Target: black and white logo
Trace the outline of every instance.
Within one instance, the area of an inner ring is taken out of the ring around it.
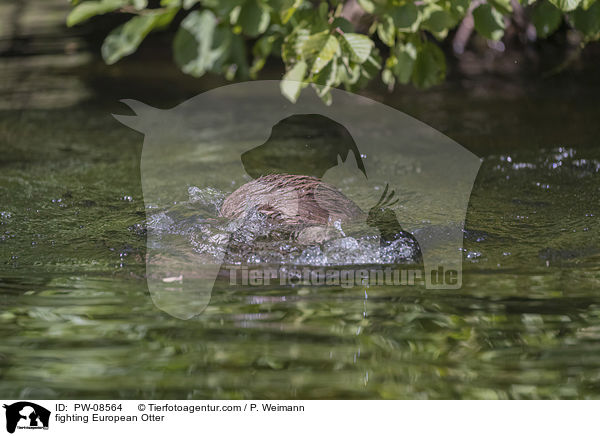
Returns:
[[[16,429],[48,429],[50,416],[51,412],[45,408],[34,403],[25,401],[21,401],[8,405],[4,405],[6,416],[6,429],[10,434],[14,433]]]

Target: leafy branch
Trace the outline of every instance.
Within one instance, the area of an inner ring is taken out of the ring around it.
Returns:
[[[174,60],[184,72],[198,78],[209,72],[225,75],[228,80],[256,78],[270,56],[280,58],[286,69],[281,91],[290,101],[295,101],[304,87],[310,84],[327,104],[331,101],[330,88],[342,86],[349,90],[358,90],[378,76],[392,89],[398,82],[424,88],[439,84],[446,78],[446,59],[438,44],[448,37],[449,32],[456,28],[455,47],[463,47],[473,31],[490,40],[502,40],[509,20],[516,19],[515,10],[526,12],[539,38],[546,38],[558,30],[563,23],[579,31],[585,44],[600,38],[600,0],[337,0],[321,1],[299,0],[162,0],[157,7],[150,7],[147,0],[72,0],[73,8],[67,19],[68,26],[77,25],[95,16],[110,13],[130,14],[131,18],[108,34],[102,46],[102,55],[107,63],[111,64],[134,52],[150,32],[167,28],[178,14],[182,18],[173,41]]]

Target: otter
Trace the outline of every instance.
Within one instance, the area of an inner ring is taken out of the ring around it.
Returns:
[[[369,226],[379,230],[381,247],[389,247],[399,242],[411,253],[408,257],[404,256],[400,261],[407,262],[422,263],[422,254],[418,243],[412,234],[403,230],[396,217],[395,213],[390,207],[397,203],[399,199],[394,199],[395,191],[388,193],[387,185],[377,203],[367,214],[354,202],[333,186],[313,176],[286,174],[277,173],[260,177],[241,186],[226,198],[219,212],[219,216],[233,220],[242,218],[250,211],[256,211],[266,217],[268,221],[275,224],[278,228],[288,230],[282,234],[289,235],[295,242],[305,245],[319,244],[342,234],[341,224],[364,222]]]

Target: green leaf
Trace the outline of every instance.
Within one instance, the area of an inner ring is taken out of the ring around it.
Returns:
[[[381,20],[378,24],[377,29],[377,33],[380,40],[385,44],[390,47],[394,45],[395,41],[395,27],[393,19],[388,15],[384,15]]]
[[[312,80],[314,84],[318,85],[316,89],[317,93],[320,97],[328,93],[332,86],[334,86],[338,77],[337,72],[337,62],[334,61],[329,63],[321,72],[313,76]]]
[[[368,13],[374,13],[376,8],[375,4],[373,1],[369,0],[358,0],[358,3],[362,9],[366,11]]]
[[[354,32],[354,26],[346,19],[342,17],[336,17],[333,21],[331,25],[332,29],[339,28],[342,32],[349,33]]]
[[[193,11],[183,20],[174,40],[174,50],[175,60],[184,73],[189,74],[195,77],[200,77],[208,71],[219,71],[229,57],[233,35],[229,29],[217,25],[217,20],[214,14],[208,10],[201,11]]]
[[[302,56],[307,62],[307,63],[312,65],[311,72],[317,73],[329,63],[340,49],[337,39],[327,31],[325,31],[310,36],[305,42],[302,47]]]
[[[201,0],[183,0],[183,8],[187,10],[191,9],[194,5],[198,3]]]
[[[401,6],[397,6],[390,9],[389,13],[394,21],[396,27],[401,31],[407,31],[411,30],[412,26],[417,22],[419,16],[419,12],[417,7],[413,2],[409,2]]]
[[[146,9],[148,6],[148,1],[146,0],[131,0],[131,2],[133,5],[135,9],[140,10]]]
[[[300,58],[302,47],[307,40],[310,36],[309,30],[304,28],[296,28],[290,34],[286,36],[282,45],[281,54],[284,63],[289,64],[293,63]]]
[[[205,8],[209,8],[217,17],[224,18],[228,16],[234,8],[241,6],[245,0],[199,0]]]
[[[493,8],[488,4],[482,4],[473,11],[474,25],[478,33],[491,40],[500,40],[504,33],[505,24],[502,14]]]
[[[453,15],[457,21],[463,19],[465,15],[466,15],[470,5],[470,0],[449,0],[447,6],[449,10]]]
[[[251,37],[255,37],[265,32],[269,25],[270,21],[270,13],[256,0],[248,0],[241,8],[236,24],[241,26],[243,33]]]
[[[422,28],[431,32],[439,39],[443,39],[447,34],[448,30],[456,25],[457,21],[453,15],[448,11],[435,4],[433,4],[428,7],[424,13],[426,18],[424,20],[421,24]]]
[[[365,68],[370,70],[371,66],[380,69],[382,68],[381,57],[376,49],[375,48],[369,57],[368,57],[367,61],[364,66]]]
[[[382,82],[387,85],[390,91],[394,89],[396,79],[393,73],[390,69],[386,68],[382,71]]]
[[[565,12],[573,11],[574,10],[578,7],[581,2],[581,0],[549,0],[553,5]]]
[[[361,65],[355,64],[352,66],[342,61],[343,67],[341,65],[337,73],[338,76],[337,81],[345,84],[347,90],[352,85],[357,83],[360,78],[361,72]]]
[[[559,26],[562,20],[562,12],[546,0],[538,2],[533,12],[532,21],[536,29],[538,37],[545,38],[554,32]]]
[[[303,60],[293,65],[295,66],[285,74],[280,85],[282,94],[294,104],[297,100],[301,91],[306,85],[303,81],[307,70],[307,64]]]
[[[571,14],[571,19],[575,28],[581,32],[587,37],[596,37],[600,32],[600,3],[596,1],[588,10],[578,9]]]
[[[274,43],[276,39],[276,35],[265,35],[256,42],[253,47],[253,54],[254,58],[252,66],[249,71],[249,73],[252,78],[256,78],[256,74],[263,68],[265,63],[273,48]]]
[[[349,51],[351,60],[360,64],[364,63],[370,55],[373,47],[373,41],[368,36],[356,33],[346,33],[342,35],[342,40],[346,49]]]
[[[231,51],[230,61],[231,61],[226,70],[226,80],[232,80],[236,77],[238,77],[242,80],[246,80],[250,77],[250,73],[247,60],[246,45],[242,35],[231,35]]]
[[[331,106],[333,100],[330,92],[328,92],[321,96],[320,97],[321,99],[326,106]]]
[[[127,0],[103,0],[101,1],[86,1],[77,5],[69,14],[66,21],[68,27],[71,27],[89,19],[94,16],[111,12],[122,7],[127,4]]]
[[[396,45],[395,53],[396,63],[393,67],[392,71],[401,84],[406,84],[410,81],[417,56],[417,50],[414,44],[410,43]]]
[[[446,72],[446,66],[444,54],[438,46],[430,42],[425,42],[418,50],[412,75],[412,81],[415,86],[422,88],[427,88],[439,84],[444,80]]]
[[[321,20],[321,21],[326,22],[328,19],[329,6],[327,2],[323,1],[324,2],[320,2],[317,8],[318,15]]]
[[[346,86],[349,91],[356,91],[363,88],[373,79],[378,76],[380,71],[382,67],[381,63],[381,59],[376,49],[374,49],[371,54],[363,64],[358,65],[359,69],[359,74],[358,78],[355,82],[351,83],[346,83]]]
[[[511,4],[511,0],[488,0],[489,3],[498,11],[502,14],[504,15],[508,15],[512,13],[513,9]]]
[[[165,12],[161,12],[135,16],[122,25],[111,31],[102,44],[101,51],[103,58],[108,65],[113,64],[122,58],[136,51],[138,47],[143,40],[153,29],[163,27],[169,24],[179,9],[170,9]]]
[[[283,2],[280,6],[280,18],[282,23],[285,24],[288,22],[302,3],[302,0],[283,0]]]

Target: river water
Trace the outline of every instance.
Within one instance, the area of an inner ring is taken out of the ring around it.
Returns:
[[[459,290],[430,290],[392,287],[314,288],[304,286],[215,292],[203,315],[183,321],[157,310],[150,297],[145,276],[146,212],[140,180],[140,156],[144,136],[114,121],[111,112],[127,112],[116,100],[126,97],[147,98],[147,102],[169,108],[194,93],[188,88],[165,97],[152,91],[160,80],[138,81],[120,77],[118,65],[106,83],[95,80],[110,69],[84,64],[71,70],[74,95],[38,90],[26,105],[4,105],[0,114],[0,377],[0,398],[151,398],[160,399],[245,398],[598,398],[600,394],[600,229],[598,225],[600,185],[599,108],[600,87],[593,81],[597,74],[569,73],[543,80],[478,79],[452,78],[445,86],[426,92],[404,89],[390,95],[375,89],[366,93],[425,122],[484,158],[468,206],[463,252],[463,287]]]

